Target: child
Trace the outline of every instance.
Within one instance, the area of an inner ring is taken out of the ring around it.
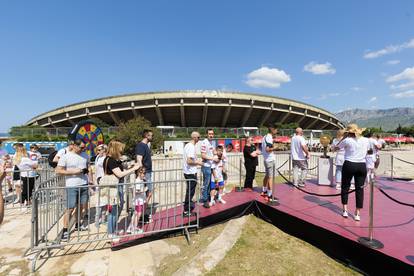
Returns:
[[[366,180],[368,183],[375,178],[375,170],[376,156],[375,152],[374,154],[371,148],[368,152],[368,153],[366,156],[366,160],[367,176]]]
[[[215,205],[215,197],[218,189],[218,201],[223,204],[227,203],[222,199],[222,198],[224,186],[223,171],[223,146],[219,145],[216,149],[218,162],[213,162],[212,166],[211,167],[212,171],[212,175],[210,187],[211,187],[210,197],[211,197],[209,206],[210,205],[211,206]]]
[[[138,227],[139,221],[143,214],[145,209],[146,196],[144,183],[145,181],[145,169],[144,167],[140,167],[137,171],[137,175],[133,191],[134,213],[130,224],[127,230],[127,233],[130,234],[134,233],[135,234],[139,234],[144,233],[142,229]]]

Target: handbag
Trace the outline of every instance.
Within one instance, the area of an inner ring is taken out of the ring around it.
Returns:
[[[107,161],[106,163],[106,167],[104,163],[104,169],[105,173],[103,177],[102,176],[99,182],[99,185],[104,185],[104,187],[100,188],[100,204],[114,205],[117,204],[118,194],[118,189],[119,179],[113,174],[109,175],[108,173],[107,175]],[[108,159],[107,159],[103,162],[105,163]]]

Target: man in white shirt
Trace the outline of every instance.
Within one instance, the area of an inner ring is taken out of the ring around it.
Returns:
[[[76,221],[75,230],[84,230],[88,230],[87,225],[83,225],[81,222],[86,211],[89,197],[88,188],[88,176],[89,172],[88,167],[88,156],[83,152],[85,149],[85,144],[80,140],[73,141],[72,150],[63,155],[59,160],[56,170],[57,175],[65,175],[65,181],[67,197],[67,209],[64,217],[62,237],[62,240],[67,240],[69,235],[68,228],[71,214],[75,208],[80,208],[81,211],[80,218],[77,218],[77,212],[75,212],[75,219]]]
[[[302,128],[296,128],[295,133],[291,141],[291,154],[293,169],[293,184],[298,187],[305,187],[305,181],[308,168],[309,153],[306,142],[303,136],[303,132]]]
[[[211,175],[211,168],[213,161],[215,153],[215,146],[213,142],[214,134],[214,129],[207,129],[207,138],[202,141],[201,146],[201,156],[203,163],[202,170],[203,176],[202,199],[203,205],[206,209],[210,207],[209,200],[210,187]]]
[[[273,143],[273,139],[277,134],[277,128],[272,124],[268,126],[268,132],[262,139],[261,147],[261,151],[263,156],[265,169],[265,176],[263,180],[263,184],[262,191],[261,195],[265,197],[265,200],[269,201],[273,200],[272,193],[273,178],[275,173],[274,169],[275,165],[275,157],[274,150],[276,149]]]
[[[69,145],[65,148],[63,148],[59,150],[58,151],[53,159],[53,162],[58,163],[60,158],[67,153],[71,151],[72,151],[73,147],[73,143],[74,143],[73,141],[69,141],[68,144]]]
[[[194,209],[195,205],[192,200],[196,191],[197,179],[197,166],[202,166],[203,162],[197,158],[196,149],[196,145],[200,138],[200,134],[197,132],[192,132],[191,137],[191,141],[185,145],[184,149],[183,160],[183,170],[184,176],[186,180],[186,193],[184,203],[184,211],[183,216],[190,216],[193,209]]]

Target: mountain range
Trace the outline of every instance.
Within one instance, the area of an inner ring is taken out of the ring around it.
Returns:
[[[352,123],[356,123],[362,127],[374,127],[381,128],[386,131],[395,130],[399,125],[404,126],[409,126],[414,125],[414,108],[404,107],[397,107],[399,108],[383,109],[351,109],[340,112],[334,115],[345,124]]]

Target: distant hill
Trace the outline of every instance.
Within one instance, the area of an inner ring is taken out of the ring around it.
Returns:
[[[402,127],[403,126],[409,126],[414,125],[414,108],[393,108],[389,109],[374,109],[370,110],[362,109],[352,109],[341,112],[336,114],[337,118],[346,124],[352,122],[356,123],[360,126],[365,127],[380,127],[384,130],[393,130],[397,128],[400,123]]]

